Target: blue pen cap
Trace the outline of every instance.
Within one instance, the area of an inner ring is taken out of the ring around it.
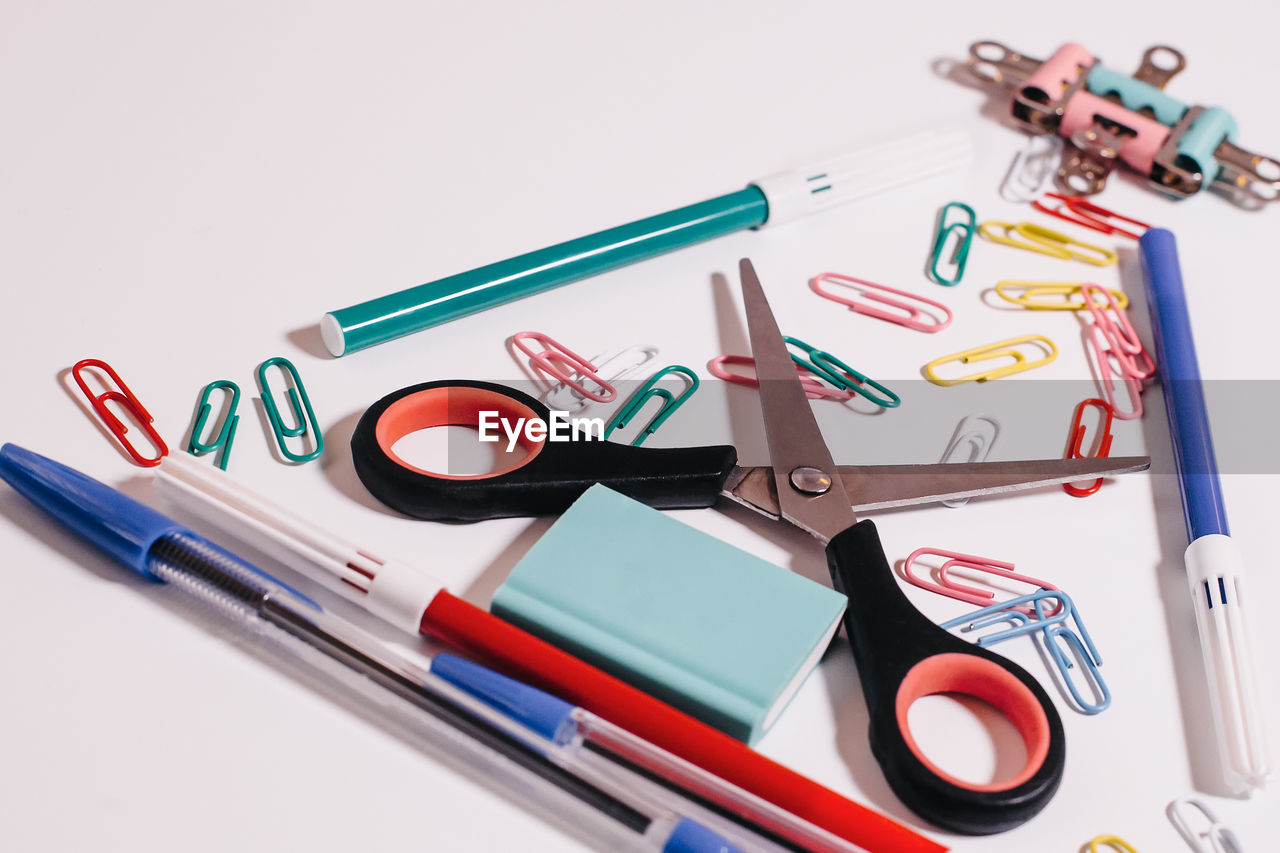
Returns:
[[[18,492],[81,537],[134,571],[150,579],[157,579],[147,568],[147,553],[157,540],[171,533],[191,533],[188,529],[169,518],[122,493],[73,469],[11,443],[6,443],[0,449],[0,476]]]
[[[541,690],[502,675],[476,663],[448,654],[437,654],[431,661],[430,672],[508,716],[542,736],[556,743],[564,743],[573,733],[575,725],[571,716],[575,706]]]
[[[663,853],[743,853],[742,849],[728,841],[707,827],[688,818],[680,818],[663,848]]]

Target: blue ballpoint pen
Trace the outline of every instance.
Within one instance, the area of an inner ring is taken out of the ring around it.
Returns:
[[[1243,795],[1263,784],[1271,768],[1241,589],[1243,557],[1230,536],[1174,235],[1165,229],[1150,229],[1139,241],[1144,277],[1167,416],[1169,422],[1189,544],[1184,555],[1201,644],[1217,741],[1227,788]]]
[[[41,509],[111,557],[145,577],[178,586],[224,615],[268,638],[392,712],[434,748],[504,788],[515,800],[530,801],[540,812],[568,823],[606,849],[641,849],[677,853],[733,853],[746,850],[774,850],[778,847],[737,828],[746,845],[739,847],[672,806],[673,800],[657,801],[621,766],[607,771],[582,760],[541,726],[564,716],[570,706],[536,690],[520,696],[525,713],[514,718],[387,648],[371,635],[322,608],[318,604],[167,517],[84,474],[10,443],[0,447],[0,477]]]

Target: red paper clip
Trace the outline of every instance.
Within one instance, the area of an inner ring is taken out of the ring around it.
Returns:
[[[1105,458],[1109,455],[1113,439],[1112,428],[1114,411],[1108,403],[1101,399],[1088,398],[1075,407],[1066,459]],[[1086,429],[1081,422],[1084,411],[1087,406],[1093,406],[1104,412],[1100,426],[1101,434],[1097,451],[1092,458],[1083,453],[1083,441]],[[1073,496],[1080,497],[1090,496],[1101,488],[1104,478],[1099,477],[1091,487],[1080,488],[1068,483],[1063,484],[1064,491]]]
[[[934,333],[946,328],[952,322],[952,314],[947,307],[933,300],[911,293],[838,273],[824,272],[810,280],[810,286],[813,291],[824,298],[846,305],[855,312],[926,333]],[[848,287],[856,296],[848,297],[821,288],[823,281],[829,281]],[[917,305],[883,294],[892,294],[929,307],[934,313],[926,312]],[[890,312],[865,303],[870,300],[895,309],[903,313]],[[864,301],[856,300],[857,295],[861,295]]]
[[[554,378],[586,398],[603,403],[611,402],[617,395],[616,389],[597,374],[597,366],[543,333],[530,331],[521,331],[512,336],[511,343],[528,357],[530,366],[533,370]],[[546,348],[536,352],[526,344],[526,340],[536,341]],[[584,383],[588,381],[597,385],[597,390],[590,390]]]
[[[1081,198],[1067,196],[1056,193],[1046,193],[1046,197],[1060,201],[1073,216],[1063,211],[1062,207],[1050,208],[1038,200],[1032,202],[1032,206],[1042,212],[1060,219],[1109,235],[1119,235],[1137,240],[1141,235],[1124,229],[1106,220],[1118,220],[1138,226],[1145,231],[1150,225],[1139,220],[1119,214]]]
[[[757,377],[733,373],[726,369],[729,366],[741,366],[754,368],[754,359],[748,356],[736,355],[719,355],[708,362],[708,370],[715,377],[724,381],[750,387],[758,387]],[[811,400],[824,399],[845,401],[854,397],[852,392],[832,387],[810,371],[797,364],[796,369],[807,398]]]
[[[130,457],[141,466],[151,467],[158,465],[168,452],[167,446],[152,424],[153,418],[110,365],[98,359],[83,359],[73,366],[72,375],[79,387],[88,399],[92,408]],[[154,457],[143,456],[126,438],[128,428],[122,420],[106,406],[108,402],[116,402],[129,414],[158,452]],[[110,389],[96,395],[91,391],[82,375],[82,371],[89,367],[101,370],[113,381],[119,390]]]

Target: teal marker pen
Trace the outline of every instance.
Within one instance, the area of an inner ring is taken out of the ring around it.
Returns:
[[[967,133],[930,131],[853,151],[832,159],[758,179],[739,191],[427,283],[325,314],[320,325],[325,346],[336,357],[593,275],[740,230],[779,224],[859,198],[961,167],[970,160],[970,143]]]

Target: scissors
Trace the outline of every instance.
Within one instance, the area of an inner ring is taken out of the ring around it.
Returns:
[[[481,412],[512,418],[550,418],[548,408],[527,394],[490,382],[432,381],[396,391],[371,406],[358,422],[351,441],[356,471],[373,496],[415,518],[465,521],[563,511],[592,484],[601,483],[657,508],[704,507],[724,496],[773,518],[796,525],[824,543],[834,587],[849,598],[844,619],[868,709],[872,750],[895,794],[917,814],[943,829],[968,834],[990,834],[1016,827],[1041,810],[1055,793],[1064,768],[1064,729],[1052,702],[1036,680],[1012,662],[946,632],[917,611],[900,589],[871,520],[858,520],[853,510],[898,506],[1003,492],[1148,468],[1149,457],[911,465],[835,466],[751,262],[743,259],[740,268],[750,342],[756,366],[771,467],[739,468],[734,447],[641,448],[599,441],[554,441],[531,439],[522,430],[524,455],[484,475],[444,475],[416,467],[395,456],[393,444],[408,433],[433,426],[478,424]],[[933,763],[915,743],[906,719],[913,701],[937,693],[964,693],[984,700],[1005,715],[1024,738],[1026,765],[1012,777],[984,785],[962,780]]]

